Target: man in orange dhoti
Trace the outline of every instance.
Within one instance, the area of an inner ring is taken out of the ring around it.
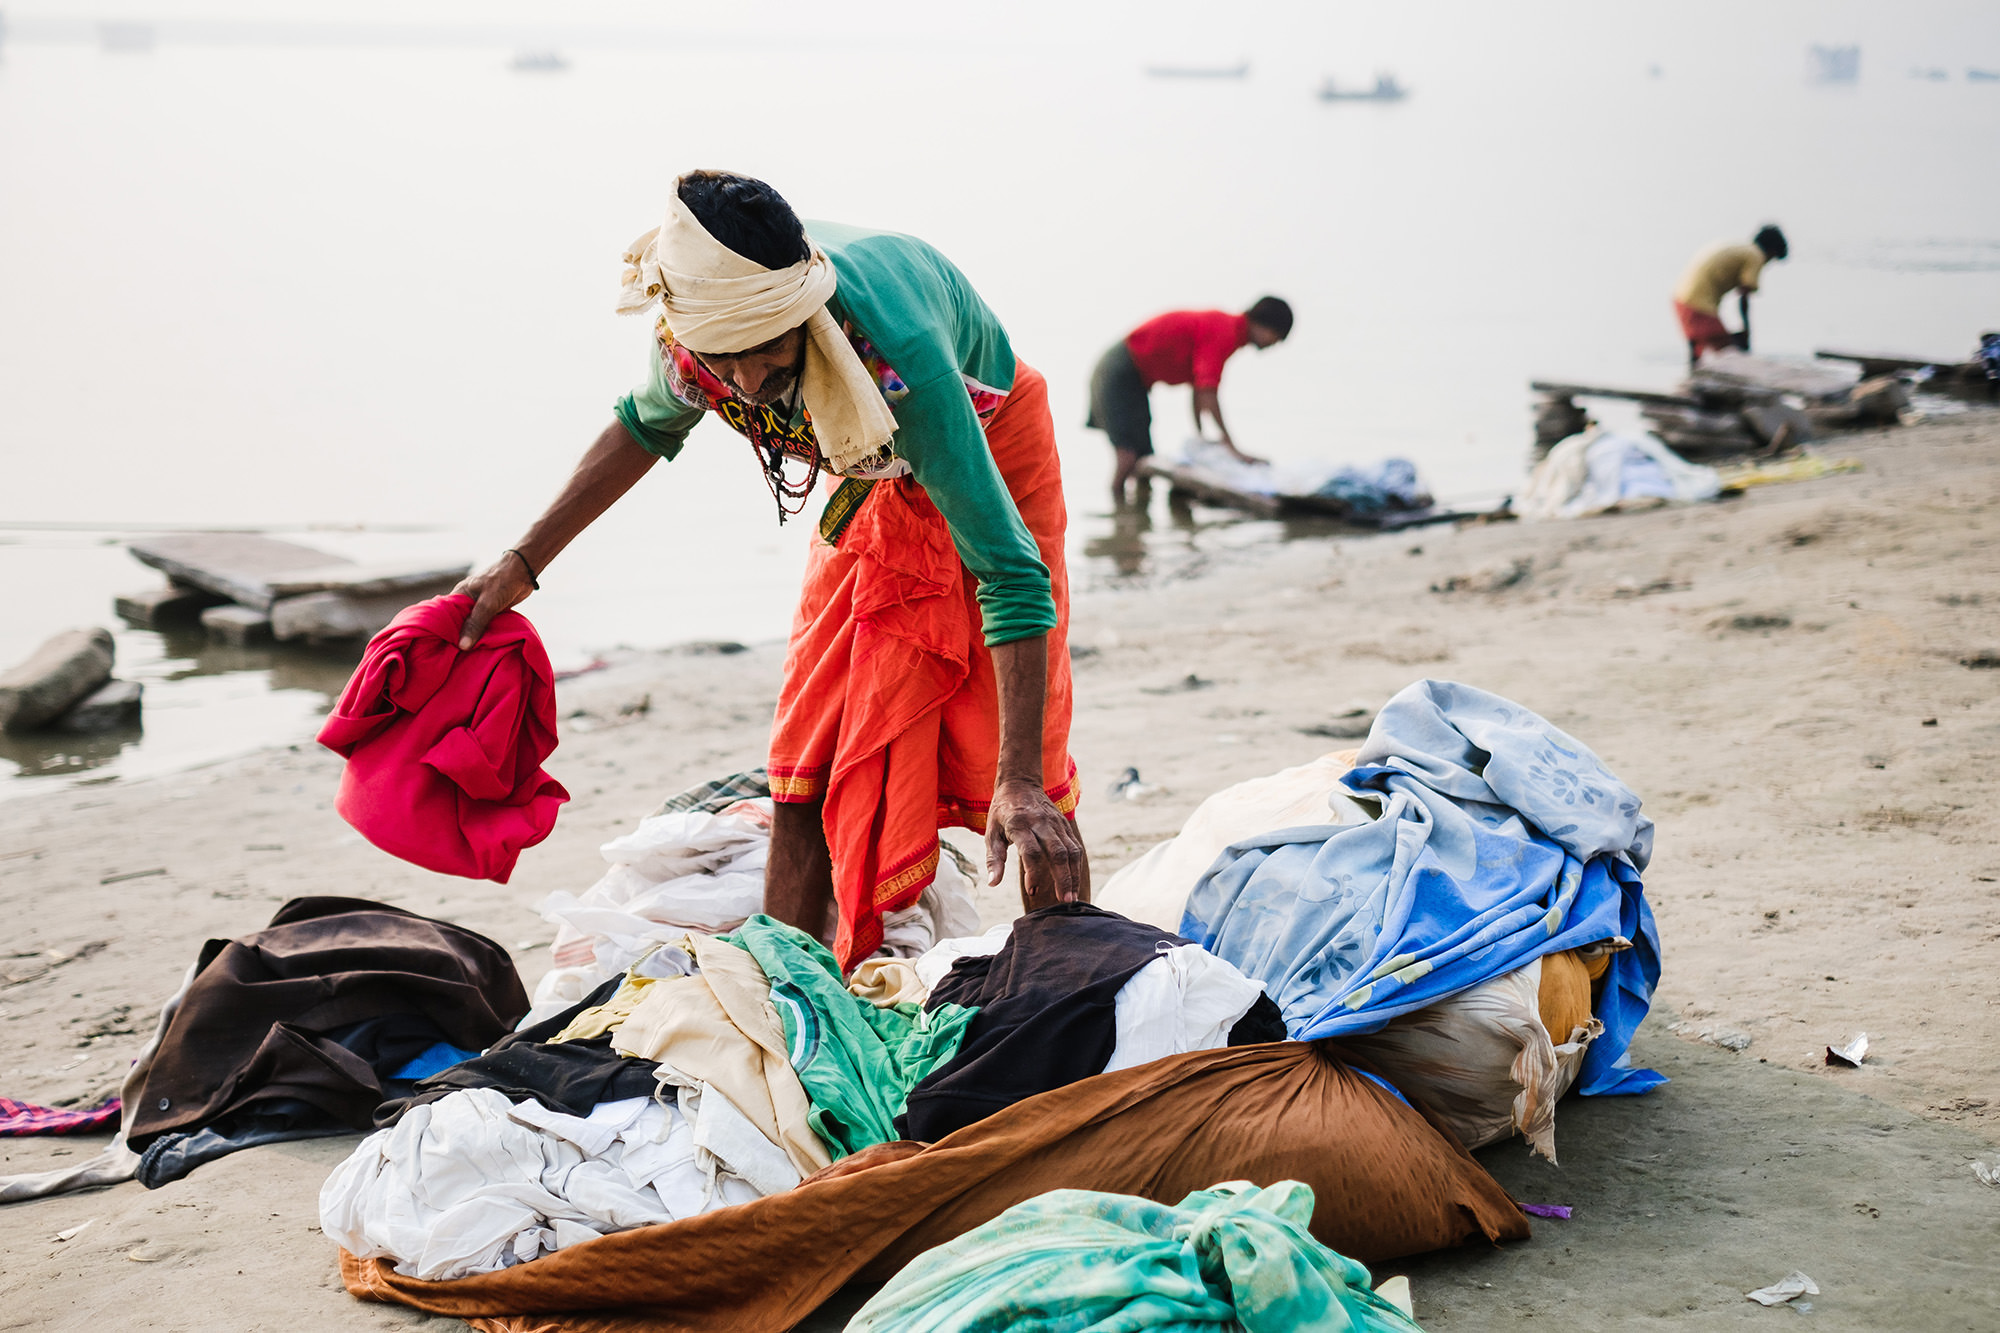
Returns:
[[[1066,747],[1071,708],[1063,538],[1067,517],[1044,379],[1016,358],[1000,323],[951,262],[916,238],[800,220],[768,184],[721,172],[693,172],[679,180],[664,223],[630,247],[622,311],[660,309],[648,382],[626,397],[561,494],[517,545],[459,589],[476,597],[464,644],[475,642],[492,616],[527,597],[551,558],[662,458],[674,458],[695,422],[712,410],[749,441],[783,517],[803,507],[821,471],[838,478],[821,518],[791,639],[768,765],[776,807],[764,902],[769,913],[819,936],[837,907],[836,957],[850,968],[880,945],[882,914],[911,905],[937,872],[939,827],[962,826],[986,833],[990,882],[998,884],[1009,846],[1021,855],[1023,908],[1088,898],[1087,864],[1072,821],[1077,779]]]

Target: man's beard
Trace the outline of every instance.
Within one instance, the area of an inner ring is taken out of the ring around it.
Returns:
[[[788,397],[798,382],[798,370],[787,368],[769,374],[755,393],[739,390],[743,397],[761,405],[770,405]]]

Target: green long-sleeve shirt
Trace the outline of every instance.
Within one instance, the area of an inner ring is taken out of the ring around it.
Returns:
[[[1016,359],[1003,327],[961,272],[933,247],[911,236],[809,221],[808,231],[834,267],[838,287],[828,306],[832,316],[867,340],[902,380],[908,392],[889,404],[898,425],[890,445],[944,517],[960,557],[977,582],[985,639],[989,646],[1044,634],[1057,624],[1049,574],[995,464],[969,390],[1008,392],[1013,386]],[[616,416],[641,447],[667,460],[676,456],[704,410],[674,396],[661,358],[655,350],[646,383],[616,403]]]

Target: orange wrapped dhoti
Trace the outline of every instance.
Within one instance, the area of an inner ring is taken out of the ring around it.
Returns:
[[[937,873],[940,828],[960,826],[984,833],[998,767],[998,701],[992,658],[984,643],[974,582],[960,560],[943,516],[910,476],[876,483],[835,545],[814,543],[790,642],[768,763],[772,796],[779,802],[825,801],[823,820],[831,855],[838,928],[833,952],[846,969],[880,946],[882,914],[911,906]],[[1075,768],[1067,748],[1072,703],[1064,542],[1066,511],[1045,379],[1023,363],[1010,392],[985,429],[999,471],[1050,573],[1057,621],[1049,636],[1043,751],[1044,785],[1060,811],[1071,814],[1076,804]]]

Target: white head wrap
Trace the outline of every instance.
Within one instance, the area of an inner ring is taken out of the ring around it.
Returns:
[[[836,275],[824,253],[814,246],[806,259],[785,269],[771,270],[729,249],[708,233],[679,197],[677,179],[662,226],[637,238],[627,249],[618,312],[641,313],[658,301],[675,340],[697,353],[725,354],[754,348],[802,324],[806,326],[806,352],[799,387],[821,451],[831,471],[842,472],[886,449],[897,425],[874,380],[825,307],[836,288]]]

